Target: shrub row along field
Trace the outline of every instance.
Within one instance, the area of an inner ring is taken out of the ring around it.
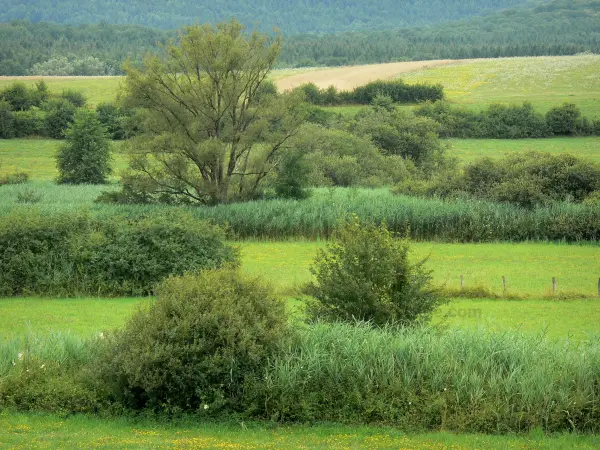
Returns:
[[[176,411],[180,408],[194,412],[199,417],[221,417],[242,408],[246,418],[266,418],[279,421],[330,421],[392,424],[406,430],[439,429],[496,433],[526,431],[539,427],[549,432],[565,431],[598,432],[598,367],[600,355],[600,343],[596,338],[585,342],[554,343],[539,337],[513,332],[491,333],[480,330],[441,330],[422,328],[378,328],[357,324],[320,324],[297,328],[283,347],[270,349],[255,347],[252,328],[242,331],[232,321],[233,329],[215,331],[209,323],[203,329],[216,333],[214,345],[233,350],[232,341],[222,339],[235,330],[244,336],[241,346],[249,351],[245,358],[257,357],[253,361],[238,359],[231,378],[203,379],[208,389],[186,395],[187,390],[194,386],[190,371],[208,363],[204,373],[217,375],[225,368],[219,358],[193,359],[193,355],[209,350],[211,343],[200,339],[191,347],[179,339],[193,339],[198,330],[185,325],[166,335],[167,325],[181,320],[191,325],[194,317],[170,315],[176,311],[187,311],[193,304],[179,310],[174,297],[159,299],[152,311],[166,309],[163,313],[151,317],[146,313],[139,314],[115,337],[88,341],[64,334],[52,340],[4,341],[1,350],[0,401],[6,406],[60,412],[87,412],[120,404],[135,409],[156,405],[158,410]],[[123,339],[136,330],[140,332],[136,339],[123,346]],[[144,351],[153,342],[164,342],[156,351]],[[244,377],[239,379],[244,364],[251,364]],[[198,409],[181,402],[184,398],[199,405]],[[222,316],[229,322],[231,314]]]
[[[230,235],[240,239],[273,239],[306,238],[313,239],[330,237],[337,225],[351,214],[356,214],[364,221],[377,223],[385,221],[392,230],[402,233],[408,232],[412,238],[419,241],[430,240],[457,242],[475,242],[540,240],[593,241],[600,239],[600,207],[594,204],[588,205],[562,203],[526,209],[515,206],[475,200],[448,200],[426,199],[392,195],[387,189],[371,190],[350,188],[320,189],[308,200],[266,200],[229,204],[212,207],[179,207],[155,205],[106,205],[92,203],[108,187],[102,186],[62,186],[39,182],[22,185],[3,186],[0,201],[0,212],[4,215],[16,208],[33,209],[45,214],[53,212],[74,212],[83,207],[88,208],[93,216],[107,218],[115,215],[138,216],[170,209],[184,209],[197,218],[210,220],[229,227]]]
[[[600,140],[596,137],[556,137],[551,139],[517,139],[513,140],[491,139],[450,139],[446,141],[452,145],[447,154],[458,157],[461,163],[471,162],[480,157],[500,158],[507,154],[524,153],[530,151],[547,152],[555,155],[567,153],[588,159],[600,163]],[[42,139],[13,139],[9,140],[0,140],[0,169],[3,173],[26,172],[31,180],[54,180],[58,176],[55,157],[57,151],[62,141]],[[113,141],[113,166],[114,176],[127,167],[127,160],[125,155],[119,151],[122,141]]]

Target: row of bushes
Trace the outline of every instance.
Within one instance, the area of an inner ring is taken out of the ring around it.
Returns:
[[[312,104],[323,106],[331,106],[345,104],[357,104],[370,105],[377,96],[384,96],[388,97],[395,103],[411,103],[434,102],[444,99],[443,87],[438,84],[434,85],[426,84],[406,84],[402,79],[388,80],[382,80],[374,81],[362,86],[359,86],[350,91],[338,91],[336,87],[332,85],[326,89],[320,89],[313,83],[308,83],[296,88],[303,92],[307,101]]]
[[[38,340],[0,342],[0,407],[65,413],[82,412],[124,413],[138,411],[173,414],[188,413],[207,418],[265,419],[280,422],[305,422],[324,421],[389,424],[407,430],[446,430],[497,433],[524,432],[538,427],[547,432],[600,432],[600,342],[596,338],[581,344],[556,344],[537,336],[520,335],[515,332],[493,333],[481,330],[444,330],[419,327],[374,326],[369,323],[292,325],[285,314],[285,308],[264,283],[225,269],[169,279],[158,288],[156,302],[135,314],[122,329],[85,342],[66,335],[49,342]]]
[[[592,119],[582,116],[580,109],[575,104],[567,103],[551,108],[545,116],[535,111],[531,103],[525,103],[521,106],[496,104],[490,105],[487,110],[477,111],[456,107],[444,102],[435,102],[420,106],[415,111],[415,115],[428,117],[440,123],[439,131],[440,137],[471,138],[513,139],[522,138],[539,138],[564,135],[573,136],[600,135],[600,119]]]
[[[79,295],[147,295],[152,293],[155,284],[167,276],[208,267],[217,267],[225,263],[236,263],[236,251],[222,243],[224,231],[179,212],[159,213],[146,217],[129,218],[117,215],[99,220],[81,212],[72,214],[44,214],[33,211],[21,211],[2,216],[0,220],[0,296],[28,295],[32,294],[70,296]]]
[[[600,202],[600,165],[568,154],[558,155],[536,152],[510,155],[502,159],[495,160],[485,157],[468,164],[460,171],[440,173],[428,180],[407,179],[393,188],[394,193],[421,196],[434,196],[446,198],[471,197],[514,204],[522,207],[531,208],[537,205],[555,202],[567,202],[596,204]]]
[[[70,124],[74,122],[77,109],[85,107],[86,103],[86,98],[81,92],[69,90],[64,91],[59,95],[50,94],[46,83],[42,80],[37,82],[35,88],[29,88],[22,83],[15,83],[0,91],[0,138],[5,139],[35,136],[49,137],[55,139],[63,139]],[[123,109],[111,103],[103,103],[96,106],[96,112],[101,123],[106,129],[108,136],[112,139],[125,139],[137,133],[137,124],[133,118],[134,111]]]

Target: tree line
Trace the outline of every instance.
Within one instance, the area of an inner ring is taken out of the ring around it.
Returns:
[[[568,55],[584,52],[600,52],[600,22],[596,19],[600,11],[600,4],[592,0],[555,0],[550,3],[533,7],[520,7],[480,17],[423,28],[352,32],[325,35],[313,34],[294,35],[291,29],[283,28],[286,34],[278,63],[279,67],[328,66],[410,60],[556,55]],[[123,74],[122,65],[127,58],[138,65],[146,53],[160,51],[156,44],[163,44],[172,38],[177,38],[177,32],[127,25],[111,25],[107,24],[70,26],[22,21],[0,24],[0,75],[98,75]]]
[[[157,0],[140,1],[92,0],[86,2],[42,0],[23,2],[19,0],[5,0],[0,15],[0,22],[25,19],[34,22],[52,22],[62,24],[79,24],[105,22],[113,24],[137,24],[163,29],[172,29],[195,23],[215,23],[235,17],[243,24],[250,27],[256,25],[263,31],[270,32],[275,26],[290,34],[305,33],[332,33],[361,30],[420,26],[482,14],[527,3],[527,0],[429,0],[425,2],[417,2],[410,0],[376,0],[368,2],[359,2],[355,0],[293,0],[289,1],[275,0],[255,0],[248,2],[229,0],[210,1],[204,0],[182,0],[167,3]]]

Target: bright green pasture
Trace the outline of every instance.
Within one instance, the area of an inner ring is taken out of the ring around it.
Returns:
[[[225,424],[201,423],[191,420],[175,422],[124,418],[101,419],[90,416],[76,416],[62,417],[44,414],[5,412],[0,413],[0,448],[101,448],[105,449],[138,448],[172,448],[267,449],[398,449],[402,448],[438,450],[447,449],[459,450],[474,448],[498,449],[517,448],[563,449],[567,448],[594,449],[600,447],[600,436],[566,434],[545,437],[540,431],[518,436],[500,436],[444,433],[408,434],[390,427],[325,425],[305,426],[301,425],[281,426],[271,426],[267,424],[242,422]]]
[[[600,137],[557,137],[546,139],[517,139],[511,140],[489,139],[451,139],[447,140],[452,146],[448,153],[455,156],[462,162],[469,162],[481,157],[501,158],[506,155],[531,151],[547,152],[555,155],[566,153],[600,163]]]
[[[52,76],[36,77],[29,76],[25,77],[0,77],[0,90],[16,82],[21,82],[29,87],[34,88],[37,80],[42,79],[47,83],[51,93],[59,94],[66,90],[73,90],[82,92],[86,96],[88,105],[94,106],[106,102],[113,102],[116,100],[118,91],[124,77],[120,76]],[[323,70],[322,66],[313,68],[281,69],[272,71],[270,78],[275,81],[290,76],[316,70]]]
[[[401,75],[404,80],[411,83],[421,82],[440,83],[444,86],[447,98],[454,103],[480,108],[493,103],[521,103],[525,101],[531,102],[540,112],[544,113],[552,106],[568,102],[577,104],[584,114],[592,117],[600,115],[600,55],[579,55],[575,56],[545,57],[531,57],[467,60],[443,66],[438,66]]]
[[[48,76],[44,77],[0,77],[0,90],[16,82],[21,82],[30,87],[34,87],[37,80],[42,79],[46,82],[51,93],[59,94],[66,90],[73,90],[82,92],[86,96],[88,104],[93,106],[105,102],[114,102],[116,98],[118,89],[123,77],[117,76],[103,76],[93,77],[75,76],[63,77]]]
[[[142,298],[81,298],[59,299],[30,297],[32,298],[6,298],[0,299],[0,338],[7,338],[25,335],[29,332],[47,334],[58,331],[71,333],[81,337],[86,337],[104,330],[114,329],[122,326],[137,306],[150,300]]]
[[[597,335],[599,331],[600,315],[600,298],[596,299],[562,300],[537,299],[515,300],[493,299],[454,299],[449,303],[440,307],[433,316],[432,324],[457,328],[471,328],[484,327],[494,331],[517,330],[534,333],[543,333],[550,339],[562,339],[569,338],[580,341],[585,340],[591,335]]]
[[[427,267],[433,270],[434,283],[450,289],[460,289],[460,276],[464,275],[465,287],[484,287],[497,294],[503,294],[502,276],[507,278],[507,293],[522,296],[541,297],[551,293],[553,276],[557,278],[558,293],[578,293],[590,296],[597,294],[597,283],[600,276],[600,246],[592,245],[585,246],[541,243],[448,244],[424,242],[411,244],[413,259],[428,258]],[[324,246],[325,242],[242,242],[243,270],[253,274],[260,274],[273,280],[280,292],[294,292],[294,287],[310,280],[309,267],[318,249]]]
[[[55,155],[62,141],[58,140],[44,139],[16,139],[4,140],[0,139],[0,173],[26,172],[32,180],[53,180],[57,178],[58,174],[56,167]],[[125,156],[119,152],[122,142],[116,140],[113,144],[113,159],[112,166],[116,176],[118,171],[127,167],[127,162]]]
[[[432,324],[460,328],[486,327],[496,331],[515,329],[533,333],[545,332],[548,337],[560,339],[570,337],[577,340],[585,340],[589,334],[598,333],[598,323],[600,323],[600,299],[557,300],[539,299],[515,300],[491,299],[455,299],[443,306],[433,315]],[[0,340],[17,338],[29,335],[46,336],[58,331],[85,338],[106,330],[110,330],[121,327],[138,306],[146,304],[153,300],[146,298],[122,298],[114,299],[92,298],[60,299],[40,298],[13,298],[0,300]],[[288,298],[287,302],[290,308],[298,306],[301,302],[294,298]]]

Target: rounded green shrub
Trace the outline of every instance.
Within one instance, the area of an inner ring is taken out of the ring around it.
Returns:
[[[377,325],[383,325],[391,322],[403,325],[409,325],[427,317],[442,301],[431,285],[431,275],[423,266],[424,261],[414,264],[410,263],[408,259],[409,246],[406,240],[397,240],[385,225],[363,224],[356,217],[342,226],[333,242],[318,253],[311,270],[316,280],[308,286],[307,292],[319,301],[309,306],[309,314],[313,317],[336,321],[348,321],[365,320]]]
[[[152,293],[156,284],[171,275],[181,275],[188,271],[192,272],[210,268],[217,268],[226,263],[231,264],[237,262],[237,250],[223,243],[225,235],[222,229],[183,213],[158,213],[148,217],[134,218],[111,217],[96,224],[99,231],[88,244],[89,248],[88,252],[84,257],[84,263],[91,284],[97,292],[115,295],[147,295]]]
[[[162,283],[157,291],[157,301],[147,309],[134,314],[124,328],[109,339],[101,370],[103,379],[112,389],[114,399],[129,408],[149,408],[167,412],[194,411],[210,414],[214,412],[242,411],[246,383],[251,382],[262,375],[268,358],[278,347],[287,330],[287,322],[284,305],[261,280],[249,278],[232,269],[223,269],[169,278]]]

